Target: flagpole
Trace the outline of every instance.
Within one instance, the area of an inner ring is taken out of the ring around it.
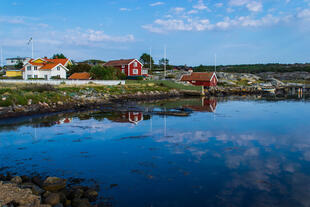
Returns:
[[[32,60],[34,57],[34,46],[33,39],[31,40],[32,44]]]
[[[166,79],[166,58],[167,60],[166,55],[166,44],[164,47],[164,79]]]
[[[151,72],[152,69],[152,59],[151,55],[152,51],[152,48],[150,48],[150,67],[149,67]]]

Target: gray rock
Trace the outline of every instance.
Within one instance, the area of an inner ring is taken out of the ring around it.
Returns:
[[[33,185],[31,189],[32,189],[32,193],[36,195],[40,195],[44,193],[46,191],[44,190],[38,186],[37,185]]]

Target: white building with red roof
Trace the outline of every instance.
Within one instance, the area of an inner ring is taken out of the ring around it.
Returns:
[[[68,71],[67,66],[72,64],[70,60],[68,59],[54,59],[42,58],[38,58],[36,59],[32,59],[27,62],[24,66],[22,70],[23,72],[23,78],[24,80],[31,79],[36,79],[36,78],[40,79],[44,79],[48,80],[54,78],[66,79],[66,75],[67,71]]]

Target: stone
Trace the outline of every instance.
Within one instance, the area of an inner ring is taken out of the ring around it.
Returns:
[[[63,204],[60,203],[53,206],[54,207],[63,207]]]
[[[35,176],[32,178],[32,182],[40,187],[44,186],[43,185],[43,181],[39,176]]]
[[[18,184],[21,184],[22,182],[22,178],[20,176],[16,176],[14,177],[10,180],[12,183]]]
[[[28,176],[24,175],[22,176],[21,176],[23,184],[24,183],[31,182],[31,180]]]
[[[37,185],[33,185],[31,189],[32,189],[32,193],[36,195],[40,195],[46,192],[44,191],[46,190],[44,190],[38,186]]]
[[[72,200],[72,207],[91,207],[91,205],[87,199],[82,199],[76,198]]]
[[[61,178],[55,177],[48,177],[43,183],[43,189],[47,191],[56,192],[65,188],[66,186],[66,180]]]
[[[98,193],[98,192],[92,189],[88,189],[84,194],[83,197],[87,198],[90,202],[93,202],[97,200],[99,194]]]
[[[45,200],[45,204],[49,204],[53,206],[60,203],[60,198],[59,194],[55,193],[51,193]]]

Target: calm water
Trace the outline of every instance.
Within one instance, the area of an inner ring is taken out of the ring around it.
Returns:
[[[116,112],[112,113],[96,112],[86,112],[74,114],[64,114],[28,119],[5,120],[0,122],[0,167],[3,174],[7,171],[25,174],[39,173],[45,175],[80,178],[85,179],[85,184],[100,186],[102,201],[111,203],[115,206],[151,206],[188,207],[223,206],[310,206],[310,101],[258,101],[252,100],[224,101],[191,99],[193,100],[167,101],[150,104],[143,104],[156,111],[168,110],[177,107],[187,108],[186,112],[190,112],[189,116],[167,116],[146,112]]]

